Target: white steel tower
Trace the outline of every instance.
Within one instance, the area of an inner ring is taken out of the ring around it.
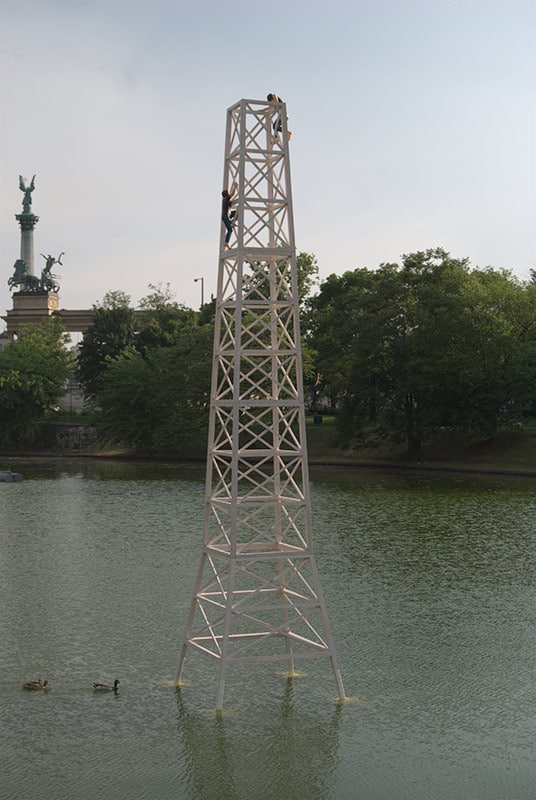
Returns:
[[[179,682],[189,646],[208,655],[218,664],[216,709],[222,708],[227,667],[237,663],[284,661],[290,676],[294,673],[294,658],[329,657],[340,700],[345,697],[319,581],[312,544],[299,321],[299,303],[293,221],[286,108],[283,102],[243,100],[228,108],[223,189],[237,185],[232,236],[226,246],[224,226],[221,232],[207,463],[203,547],[177,673]]]

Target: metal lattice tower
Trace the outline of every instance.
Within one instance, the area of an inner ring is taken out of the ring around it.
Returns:
[[[238,663],[285,661],[290,676],[294,673],[294,658],[329,657],[341,701],[344,694],[312,548],[311,523],[299,322],[299,306],[293,220],[286,108],[284,104],[243,99],[227,110],[224,187],[238,184],[233,235],[227,248],[221,232],[207,463],[203,549],[177,672],[179,682],[188,646],[209,655],[219,663],[216,709],[222,708],[227,666]]]

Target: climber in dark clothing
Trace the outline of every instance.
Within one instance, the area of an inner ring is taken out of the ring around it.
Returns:
[[[229,192],[227,189],[222,191],[222,219],[227,231],[225,239],[225,244],[228,246],[232,233],[233,229],[231,220],[233,220],[236,214],[235,210],[230,211],[233,201],[233,197],[236,192],[237,186],[236,182],[234,182]]]

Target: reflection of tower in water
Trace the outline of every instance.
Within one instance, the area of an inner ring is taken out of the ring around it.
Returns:
[[[228,247],[221,232],[206,483],[203,548],[177,674],[179,682],[188,648],[206,654],[218,664],[216,708],[221,711],[227,666],[256,662],[286,662],[289,677],[294,674],[294,659],[329,657],[340,700],[345,697],[313,554],[299,324],[299,309],[286,112],[284,103],[241,100],[227,111],[224,186],[236,200],[232,216],[233,228]]]
[[[247,714],[209,716],[188,711],[182,701],[181,690],[177,688],[178,727],[182,740],[181,752],[186,759],[185,769],[181,772],[183,780],[187,781],[192,798],[227,800],[238,798],[252,798],[306,800],[322,800],[329,795],[332,777],[337,761],[342,704],[318,714],[306,713],[292,707],[292,680],[288,678],[283,702],[275,707],[272,700],[264,713],[252,712],[251,705]]]

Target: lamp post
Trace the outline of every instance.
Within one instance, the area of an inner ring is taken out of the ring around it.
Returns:
[[[194,281],[195,282],[201,281],[201,308],[203,307],[204,303],[204,277],[198,277],[200,278],[195,278]]]

